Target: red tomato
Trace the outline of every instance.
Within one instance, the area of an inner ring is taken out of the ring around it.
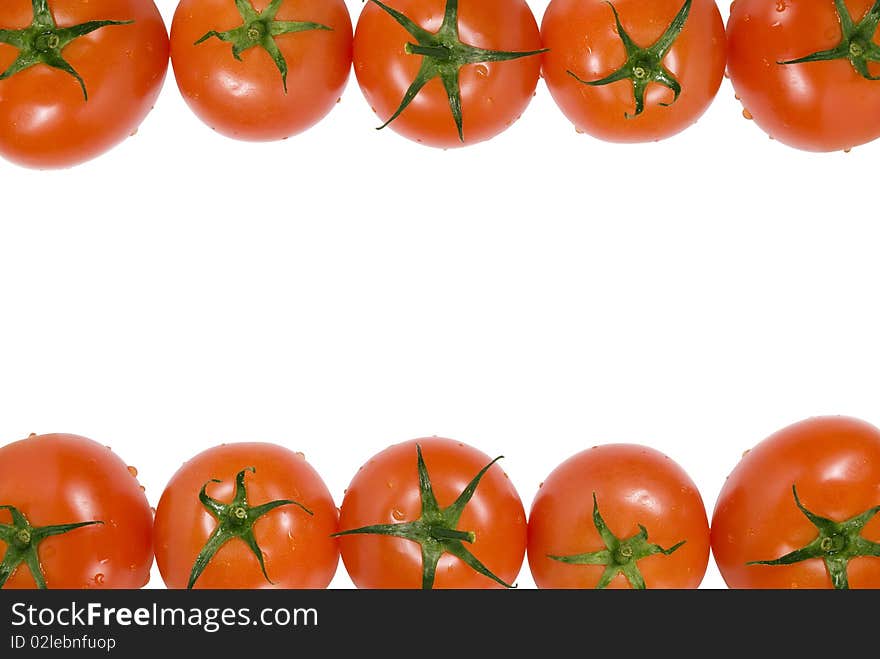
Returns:
[[[347,490],[341,509],[340,523],[341,537],[342,558],[353,581],[360,588],[499,588],[510,584],[520,571],[525,551],[526,523],[522,502],[507,475],[482,452],[453,440],[433,437],[396,444],[378,454],[359,470]],[[420,486],[420,472],[430,485]]]
[[[8,32],[0,40],[0,69],[7,78],[0,80],[0,155],[18,164],[38,168],[70,167],[101,154],[135,132],[152,107],[162,87],[168,64],[168,36],[160,14],[151,0],[4,0],[0,7],[0,28]],[[39,37],[27,38],[35,21],[42,25]]]
[[[726,41],[723,21],[714,0],[693,0],[692,5],[682,0],[613,0],[611,5],[603,0],[552,0],[544,16],[541,29],[543,43],[549,50],[543,55],[543,76],[558,106],[579,131],[613,142],[637,142],[659,140],[678,133],[693,124],[707,109],[717,93],[724,73]],[[615,17],[615,10],[623,30],[622,34]],[[625,45],[627,35],[633,43]]]
[[[697,588],[704,577],[709,557],[709,526],[703,501],[694,483],[680,466],[664,455],[647,447],[624,444],[611,444],[592,448],[577,454],[559,465],[542,484],[533,503],[529,520],[528,558],[532,573],[539,588]]]
[[[880,430],[862,421],[844,417],[817,417],[790,426],[774,434],[746,453],[728,478],[716,503],[712,524],[712,550],[722,575],[730,588],[879,588],[880,582],[880,519],[874,517],[880,508]],[[849,520],[850,524],[844,529],[840,524]]]
[[[880,137],[880,83],[864,76],[880,76],[880,51],[876,15],[868,14],[875,0],[845,0],[846,13],[838,14],[834,0],[735,0],[728,24],[729,56],[728,71],[734,87],[749,117],[773,138],[796,148],[819,152],[849,149]],[[793,61],[811,57],[818,53],[818,61]]]
[[[0,582],[5,581],[5,588],[35,588],[44,578],[46,587],[56,589],[105,588],[140,588],[148,582],[152,563],[152,513],[145,495],[136,478],[136,470],[125,465],[110,449],[86,438],[65,434],[50,434],[31,437],[0,448],[0,548],[5,562],[16,555],[20,560],[9,576],[0,568]],[[28,561],[32,557],[40,570],[35,573]]]
[[[331,535],[337,530],[338,511],[324,482],[303,456],[276,445],[263,443],[238,443],[214,447],[195,456],[176,472],[163,493],[157,509],[154,533],[157,563],[163,579],[169,588],[325,588],[334,576],[339,558],[338,543]],[[204,501],[199,500],[204,487]]]
[[[456,0],[391,0],[388,6],[371,0],[364,8],[358,21],[354,41],[354,68],[361,88],[368,102],[380,118],[402,135],[426,145],[445,148],[475,143],[493,137],[511,125],[523,112],[534,94],[540,71],[540,35],[534,16],[524,0],[464,0],[460,3]],[[388,11],[398,11],[415,24],[415,34],[403,27]]]
[[[351,67],[352,25],[344,0],[244,0],[241,11],[235,0],[182,0],[176,10],[171,29],[171,58],[178,86],[186,102],[201,120],[222,134],[243,140],[275,140],[289,137],[314,125],[335,106],[346,84]]]

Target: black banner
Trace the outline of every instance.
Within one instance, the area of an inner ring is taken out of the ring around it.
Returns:
[[[695,654],[746,652],[754,658],[775,650],[812,656],[823,651],[836,652],[871,642],[880,596],[872,591],[535,591],[196,591],[0,591],[0,658],[26,655],[139,657],[164,652],[172,656],[192,650],[223,656],[247,652],[249,656],[268,656],[279,648],[332,655],[349,649],[384,658],[432,655],[471,656],[476,652],[535,652],[584,656],[596,651],[659,656],[664,652]]]

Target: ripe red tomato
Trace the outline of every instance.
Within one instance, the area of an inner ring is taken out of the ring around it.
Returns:
[[[186,102],[201,120],[222,134],[244,140],[274,140],[289,137],[314,125],[336,105],[348,79],[352,54],[352,24],[344,0],[182,0],[176,10],[171,29],[171,59],[178,86]]]
[[[734,87],[749,117],[773,138],[791,146],[810,151],[846,150],[880,137],[880,81],[869,78],[880,76],[880,38],[877,33],[878,13],[872,10],[876,0],[839,0],[844,11],[838,13],[836,0],[735,0],[728,24],[729,56],[728,71]]]
[[[0,155],[18,164],[38,168],[70,167],[101,154],[135,132],[152,107],[161,89],[168,66],[168,35],[158,10],[152,0],[4,0],[0,7],[0,114]]]
[[[157,509],[154,533],[157,563],[164,582],[170,588],[325,588],[333,578],[338,564],[338,541],[331,536],[337,529],[338,511],[324,482],[303,456],[276,445],[263,443],[239,443],[218,446],[202,452],[184,464],[174,475],[163,493]]]
[[[709,528],[705,508],[697,487],[681,467],[664,455],[652,449],[638,445],[612,444],[592,448],[579,453],[559,465],[542,484],[533,503],[529,520],[528,554],[531,570],[538,588],[697,588],[704,577],[709,557]]]
[[[543,57],[543,74],[549,90],[560,109],[579,131],[613,142],[637,142],[659,140],[678,133],[694,123],[707,109],[717,93],[724,73],[726,43],[723,20],[714,0],[613,0],[610,4],[602,0],[551,0],[543,19],[541,33],[547,51]]]
[[[521,569],[526,544],[526,522],[522,503],[513,485],[501,468],[480,451],[453,440],[433,437],[405,442],[390,447],[370,459],[353,478],[342,503],[340,520],[342,557],[351,578],[359,588],[498,588],[510,585]]]
[[[524,0],[463,0],[459,6],[458,0],[390,0],[389,5],[370,0],[361,13],[354,37],[354,65],[357,79],[368,102],[380,118],[402,135],[426,145],[446,148],[479,142],[493,137],[511,125],[523,112],[534,94],[540,71],[540,34],[533,14]]]
[[[0,552],[3,556],[0,572],[0,587],[15,589],[41,587],[57,589],[106,588],[140,588],[148,582],[152,563],[152,513],[145,495],[136,478],[136,470],[125,465],[110,449],[86,438],[65,434],[32,436],[0,448]]]
[[[790,426],[774,434],[746,452],[725,483],[717,501],[712,522],[712,550],[723,578],[731,588],[880,588],[880,520],[875,516],[880,508],[880,430],[864,422],[846,417],[816,417]]]

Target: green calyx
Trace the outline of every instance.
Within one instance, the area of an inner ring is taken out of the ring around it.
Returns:
[[[370,0],[387,13],[411,35],[416,43],[406,43],[405,53],[423,57],[421,67],[394,114],[378,129],[384,128],[394,121],[411,103],[427,83],[436,78],[441,80],[447,95],[451,112],[460,140],[464,142],[461,93],[459,79],[461,68],[466,65],[514,60],[543,53],[546,49],[519,52],[490,50],[479,48],[463,43],[459,36],[458,18],[459,0],[447,0],[442,24],[436,33],[429,32],[400,12],[377,0]]]
[[[791,60],[776,62],[781,65],[792,65],[813,62],[843,59],[849,60],[856,72],[866,79],[871,80],[880,80],[880,76],[872,76],[868,69],[868,62],[880,62],[880,47],[872,40],[880,24],[880,0],[878,0],[859,22],[855,23],[846,5],[844,0],[834,0],[842,31],[842,38],[840,43],[832,49],[816,52],[807,56]]]
[[[667,549],[648,542],[648,533],[645,527],[639,524],[639,533],[626,539],[620,540],[611,532],[600,513],[595,492],[593,494],[593,522],[606,548],[598,551],[568,556],[547,555],[550,559],[564,563],[575,565],[601,565],[607,566],[596,586],[597,590],[606,588],[617,575],[623,574],[633,589],[646,589],[645,581],[638,567],[638,560],[657,554],[670,555],[685,544],[684,540]]]
[[[618,12],[612,3],[608,3],[614,15],[616,30],[626,50],[627,59],[621,67],[604,78],[593,81],[584,80],[568,69],[567,73],[583,84],[591,86],[602,86],[624,80],[632,80],[635,105],[634,114],[624,113],[627,119],[636,118],[644,112],[646,90],[651,83],[661,84],[674,92],[674,99],[669,103],[659,103],[663,107],[668,107],[677,101],[682,91],[681,85],[675,77],[663,64],[664,59],[683,30],[691,8],[692,0],[686,0],[672,22],[660,38],[651,46],[644,48],[637,45],[623,27]]]
[[[806,546],[791,552],[775,560],[750,561],[747,565],[764,565],[768,566],[789,565],[812,559],[823,558],[834,589],[849,589],[847,570],[850,559],[865,556],[880,557],[880,544],[865,539],[861,535],[864,526],[880,512],[880,506],[876,506],[843,522],[837,522],[817,515],[808,510],[800,501],[795,484],[792,490],[797,507],[816,528],[819,532],[818,536]]]
[[[300,503],[292,500],[278,500],[255,506],[249,505],[245,481],[246,473],[256,473],[255,467],[248,467],[237,473],[235,480],[235,489],[232,501],[227,504],[218,501],[209,496],[206,491],[208,484],[223,482],[214,478],[203,485],[198,496],[203,506],[219,523],[208,539],[205,545],[197,557],[191,572],[187,588],[192,589],[200,576],[219,550],[228,542],[237,538],[242,540],[249,548],[257,559],[264,577],[271,584],[265,567],[264,556],[255,538],[253,528],[257,520],[279,507],[290,505],[296,505],[310,515],[314,514]]]
[[[88,94],[84,80],[64,58],[62,52],[72,41],[104,27],[130,24],[134,21],[113,21],[109,20],[91,21],[77,25],[63,28],[57,26],[48,5],[48,0],[32,0],[33,12],[33,20],[30,26],[22,29],[0,29],[0,42],[17,48],[19,52],[17,57],[13,62],[0,76],[1,81],[38,64],[43,64],[62,71],[74,77],[81,88],[85,100],[88,101]]]
[[[40,527],[33,527],[22,512],[13,506],[0,504],[0,510],[8,510],[12,517],[12,525],[0,524],[0,539],[7,544],[7,549],[0,566],[0,589],[23,562],[30,571],[38,588],[46,590],[47,586],[39,559],[38,551],[40,543],[48,537],[61,535],[82,527],[103,524],[102,520]]]
[[[474,544],[476,538],[473,532],[456,529],[464,509],[473,496],[479,483],[485,474],[501,457],[494,459],[479,472],[449,507],[441,509],[434,494],[430,478],[422,454],[421,447],[417,444],[417,464],[422,511],[419,519],[411,522],[373,525],[339,532],[333,536],[362,535],[378,535],[398,537],[418,543],[421,547],[423,563],[422,589],[433,589],[437,565],[442,555],[449,552],[478,573],[507,588],[516,588],[495,575],[473,555],[464,543]]]
[[[241,61],[241,53],[254,47],[260,47],[270,55],[281,75],[284,90],[287,94],[287,85],[288,65],[275,40],[278,36],[306,31],[317,30],[333,31],[329,26],[313,22],[289,21],[279,21],[275,19],[283,0],[274,0],[261,12],[257,12],[250,0],[234,0],[239,13],[243,20],[243,25],[225,32],[210,31],[193,44],[198,45],[213,37],[232,44],[232,53],[234,58]]]

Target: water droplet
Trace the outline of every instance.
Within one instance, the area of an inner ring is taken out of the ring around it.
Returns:
[[[103,584],[105,579],[105,575],[102,573],[97,573],[94,577],[94,583],[98,585],[102,585]]]
[[[844,149],[844,153],[848,154],[852,152],[852,147],[849,147]]]
[[[127,469],[131,476],[133,477],[137,477],[138,475],[138,470],[133,466],[128,466]]]
[[[744,118],[748,120],[753,120],[753,115],[746,109],[744,109],[742,113]]]
[[[157,510],[156,512],[156,508],[152,507],[151,506],[151,511],[154,517],[155,517]]]
[[[140,485],[139,488],[141,491],[145,492],[145,487],[142,485]]]
[[[33,432],[28,435],[28,438],[33,438],[37,436],[37,433],[33,433]]]
[[[391,514],[394,519],[398,521],[402,521],[405,519],[405,515],[403,511],[400,510],[396,508],[392,510]]]
[[[777,12],[783,12],[787,9],[787,5],[786,0],[777,0],[775,8]]]
[[[745,457],[750,453],[751,449],[747,449],[744,451],[743,452],[741,457]]]
[[[305,459],[305,455],[304,452],[300,451],[298,451],[294,454],[298,457],[302,459]]]
[[[386,485],[388,489],[393,489],[394,485],[395,484],[391,481],[387,481]]]
[[[478,76],[485,78],[489,77],[490,72],[488,67],[484,64],[479,64],[475,67],[475,71]]]
[[[543,481],[538,485],[539,489],[543,487],[544,486],[544,482]]]
[[[105,559],[101,559],[99,562],[100,565],[105,565],[109,563],[111,559],[107,558],[103,558]]]

